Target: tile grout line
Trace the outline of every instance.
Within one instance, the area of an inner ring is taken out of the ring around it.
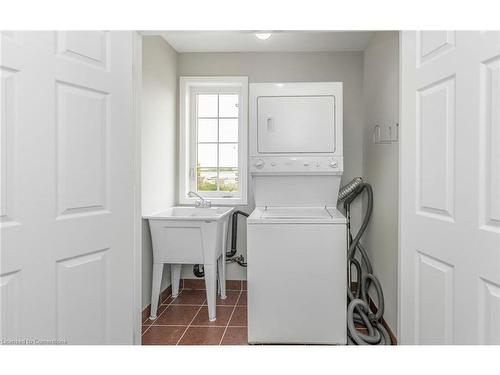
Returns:
[[[242,289],[240,289],[240,291],[232,312],[229,318],[225,328],[222,336],[220,340],[218,345],[220,346],[221,345],[226,333],[233,315],[240,299],[242,294]],[[241,284],[240,286],[242,286]]]
[[[200,304],[192,303],[175,303],[175,300],[172,300],[172,301],[166,304],[162,303],[157,307],[163,307],[167,308],[171,306],[200,306]],[[234,305],[232,304],[216,304],[216,306],[221,307],[233,307],[237,306],[238,298]],[[150,318],[147,318],[140,324],[144,326],[145,325],[144,323]],[[238,297],[239,299],[240,294],[241,291],[232,290],[231,292],[239,292]],[[202,302],[202,306],[208,306],[204,304],[206,303],[206,299]],[[163,311],[162,311],[154,321],[160,317],[163,313]],[[170,298],[171,296],[172,295],[168,295],[166,299]],[[186,290],[184,291],[188,291],[190,290]],[[180,296],[181,292],[179,292]]]
[[[225,326],[199,325],[193,325],[194,320],[201,310],[205,305],[207,300],[206,297],[200,305],[194,304],[180,304],[174,303],[174,299],[167,304],[163,304],[161,301],[158,307],[165,306],[165,308],[157,317],[146,329],[142,334],[141,337],[145,335],[149,330],[153,326],[159,327],[163,326],[182,327],[186,327],[184,331],[179,339],[175,345],[179,345],[180,342],[185,335],[185,334],[190,327],[204,327],[208,328],[213,327],[220,328],[224,328],[223,334],[219,342],[220,346],[229,327],[229,325],[243,293],[243,283],[240,279],[240,290],[231,289],[226,291],[238,292],[238,297],[233,305],[217,305],[215,306],[231,307],[233,308],[230,316],[226,325]],[[200,306],[191,320],[187,326],[183,325],[176,325],[154,324],[170,306]],[[179,292],[179,296],[182,292],[190,290],[206,290],[204,289],[186,289],[182,286]],[[171,292],[165,299],[166,300],[172,296]],[[142,322],[142,326],[146,321],[150,318],[146,318],[146,320]],[[233,326],[236,327],[247,327],[245,326]]]
[[[155,321],[165,312],[170,305],[172,303],[168,303],[165,308],[156,318],[156,319],[151,322],[151,323],[141,336],[141,337],[153,326]],[[170,294],[167,298],[167,299],[171,297],[172,294],[170,292]],[[162,305],[161,301],[159,307],[163,306]],[[179,293],[179,294],[182,293],[182,289]],[[161,294],[160,297],[161,299]],[[147,319],[149,319],[148,317]]]
[[[227,326],[223,325],[218,325],[220,326],[214,325],[196,325],[192,324],[188,327],[191,328],[224,328]],[[155,327],[186,327],[186,324],[182,325],[183,324],[169,324],[167,325],[155,325]]]
[[[179,339],[176,344],[176,346],[179,345],[180,342],[189,328],[190,328],[192,323],[195,319],[196,317],[203,307],[206,300],[206,297],[205,299],[201,304],[199,308],[196,312],[189,324],[187,326],[183,333]]]
[[[230,289],[226,290],[226,292],[238,292],[242,290],[240,289]],[[206,291],[206,289],[194,289],[188,288],[190,289],[186,289],[184,290],[195,291]]]
[[[193,328],[226,328],[226,326],[229,328],[244,328],[247,326],[241,325],[233,325],[229,326],[225,325],[210,325],[202,324],[198,325],[192,324],[188,327]],[[185,327],[188,325],[184,324],[156,324],[155,327]]]
[[[201,304],[197,303],[171,303],[173,304],[168,304],[168,306],[198,306]],[[232,304],[216,304],[216,306],[221,307],[233,307],[236,305]],[[204,301],[203,306],[207,306]],[[165,306],[164,304],[163,306]]]
[[[171,303],[171,302],[165,305],[162,301],[161,302],[160,300],[158,307],[164,306],[168,307]],[[142,323],[143,326],[145,322],[149,320],[149,317],[147,317]],[[164,299],[166,300],[170,298],[172,294],[171,295],[171,291],[170,294]],[[164,312],[162,311],[153,322]],[[161,292],[159,298],[161,300]],[[180,294],[182,291],[182,290],[178,293]],[[151,316],[151,311],[150,314]],[[150,308],[151,310],[151,307]]]
[[[167,304],[165,308],[148,327],[141,336],[141,337],[153,326],[155,321],[157,321],[160,316],[165,312],[172,303],[173,302],[173,298],[172,301],[168,304]],[[179,293],[178,295],[182,293],[184,289],[182,288]],[[166,299],[170,298],[172,295],[172,293],[170,293],[170,294]],[[162,305],[162,303],[160,303],[160,308]],[[160,297],[161,299],[161,294]],[[147,319],[149,319],[148,317]]]

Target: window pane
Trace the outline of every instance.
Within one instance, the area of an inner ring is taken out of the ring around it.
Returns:
[[[238,169],[234,168],[221,168],[219,172],[219,190],[229,192],[238,192],[239,188]]]
[[[234,144],[219,144],[219,167],[238,167],[238,144],[236,143]]]
[[[197,109],[197,117],[217,117],[217,94],[198,94],[197,97],[198,104]]]
[[[197,191],[217,191],[217,168],[197,168]]]
[[[219,117],[238,117],[238,100],[239,94],[219,94]]]
[[[217,119],[198,119],[198,142],[217,142]]]
[[[219,119],[219,142],[238,142],[238,119]]]
[[[217,167],[217,144],[198,144],[198,154],[197,167]]]

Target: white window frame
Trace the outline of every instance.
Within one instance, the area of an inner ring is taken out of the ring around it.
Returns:
[[[192,186],[196,187],[196,124],[192,120],[196,114],[194,98],[196,93],[203,92],[230,92],[239,94],[238,137],[238,168],[239,192],[202,192],[198,194],[210,201],[215,205],[247,205],[248,197],[247,147],[248,143],[248,77],[240,76],[222,76],[220,77],[179,77],[179,84],[179,122],[180,126],[179,139],[179,203],[185,205],[193,205],[198,198],[192,198],[187,195],[190,190],[196,191]]]

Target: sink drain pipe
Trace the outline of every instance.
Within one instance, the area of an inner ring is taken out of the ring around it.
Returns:
[[[195,264],[193,267],[193,273],[196,277],[200,278],[204,277],[204,268],[202,264]]]
[[[240,210],[236,210],[232,213],[231,244],[231,248],[226,253],[226,263],[237,263],[243,267],[247,267],[247,263],[244,261],[244,257],[241,255],[237,257],[233,258],[237,252],[237,239],[238,217],[239,215],[247,217],[249,216],[249,214]],[[204,272],[203,265],[199,264],[195,264],[193,267],[193,274],[199,278],[204,277]]]
[[[232,219],[231,242],[231,249],[226,252],[226,262],[230,263],[234,262],[238,263],[241,267],[247,267],[247,263],[244,260],[243,255],[233,258],[237,252],[237,248],[238,216],[240,215],[245,217],[249,217],[249,214],[240,210],[235,210],[232,215]]]
[[[373,191],[371,185],[363,181],[361,177],[357,177],[339,190],[339,202],[343,201],[347,220],[347,239],[348,243],[347,266],[348,281],[347,279],[347,296],[348,300],[347,317],[348,343],[356,345],[391,345],[391,340],[389,334],[381,322],[384,311],[384,298],[381,284],[373,273],[373,268],[366,252],[360,241],[368,225],[373,209]],[[364,191],[367,195],[367,208],[359,231],[353,238],[350,223],[351,203],[360,196]],[[377,294],[378,308],[375,313],[370,306],[368,292],[372,286]],[[369,333],[364,334],[355,329],[357,324],[365,327]],[[352,279],[352,269],[356,269],[356,280]],[[356,291],[352,290],[353,281],[356,281]]]

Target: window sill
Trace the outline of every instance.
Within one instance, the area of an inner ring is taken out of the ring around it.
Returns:
[[[211,202],[213,206],[246,206],[248,203],[246,198],[237,197],[233,198],[211,198],[207,197],[206,200]],[[198,198],[181,197],[179,201],[180,205],[194,205]]]

